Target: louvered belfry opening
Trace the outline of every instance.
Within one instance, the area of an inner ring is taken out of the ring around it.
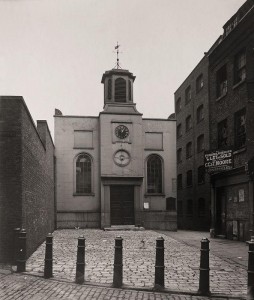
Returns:
[[[115,102],[126,102],[127,98],[126,100],[126,80],[122,78],[117,78],[115,81]]]

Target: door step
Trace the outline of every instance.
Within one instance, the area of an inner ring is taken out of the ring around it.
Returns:
[[[104,230],[107,231],[141,231],[146,229],[143,227],[137,227],[134,225],[113,225],[110,227],[105,227]]]

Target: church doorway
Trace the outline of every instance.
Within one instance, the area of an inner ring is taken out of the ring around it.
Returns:
[[[110,186],[110,205],[111,221],[111,225],[133,225],[135,224],[134,217],[134,186],[130,185],[114,185]]]

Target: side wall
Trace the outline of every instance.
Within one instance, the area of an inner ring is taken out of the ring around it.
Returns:
[[[8,262],[12,260],[13,254],[13,249],[12,245],[13,241],[13,229],[21,226],[22,221],[21,188],[21,107],[21,97],[0,97],[0,262]]]
[[[27,256],[30,256],[32,253],[45,238],[46,234],[54,230],[54,147],[47,125],[46,121],[40,121],[38,125],[40,136],[22,97],[6,97],[4,96],[0,98],[0,116],[1,120],[0,125],[0,229],[0,261],[7,262],[12,260],[14,256],[13,247],[14,238],[13,233],[14,228],[25,228],[27,232]]]
[[[22,105],[22,201],[23,205],[22,210],[23,222],[23,226],[27,231],[27,256],[31,255],[34,250],[44,241],[47,234],[54,231],[54,147],[46,121],[37,121],[38,132],[26,107]]]

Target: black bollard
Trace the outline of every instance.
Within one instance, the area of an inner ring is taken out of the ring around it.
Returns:
[[[18,242],[18,247],[17,264],[17,272],[25,272],[26,270],[26,233],[25,229],[21,229],[19,233]]]
[[[18,255],[18,240],[19,236],[20,228],[14,228],[13,241],[13,262],[16,266]]]
[[[85,240],[84,236],[82,236],[78,238],[77,255],[76,272],[76,283],[81,284],[83,284],[85,280]]]
[[[113,286],[118,288],[122,286],[123,278],[123,248],[122,244],[123,240],[122,237],[118,236],[115,240],[115,248],[114,265],[113,282]]]
[[[254,237],[252,236],[250,241],[248,242],[249,246],[248,257],[248,274],[247,291],[247,299],[249,300],[253,300],[254,298]]]
[[[157,286],[165,288],[164,287],[164,272],[165,268],[164,263],[164,241],[163,237],[160,237],[156,239],[156,254],[155,273],[155,287]]]
[[[209,245],[210,241],[206,238],[203,238],[201,241],[201,248],[200,263],[200,267],[199,288],[198,293],[201,295],[209,295],[210,293],[210,281],[209,274],[210,270],[209,265]]]
[[[49,233],[46,238],[46,244],[45,255],[44,272],[44,278],[49,278],[53,277],[53,237],[51,233]]]

